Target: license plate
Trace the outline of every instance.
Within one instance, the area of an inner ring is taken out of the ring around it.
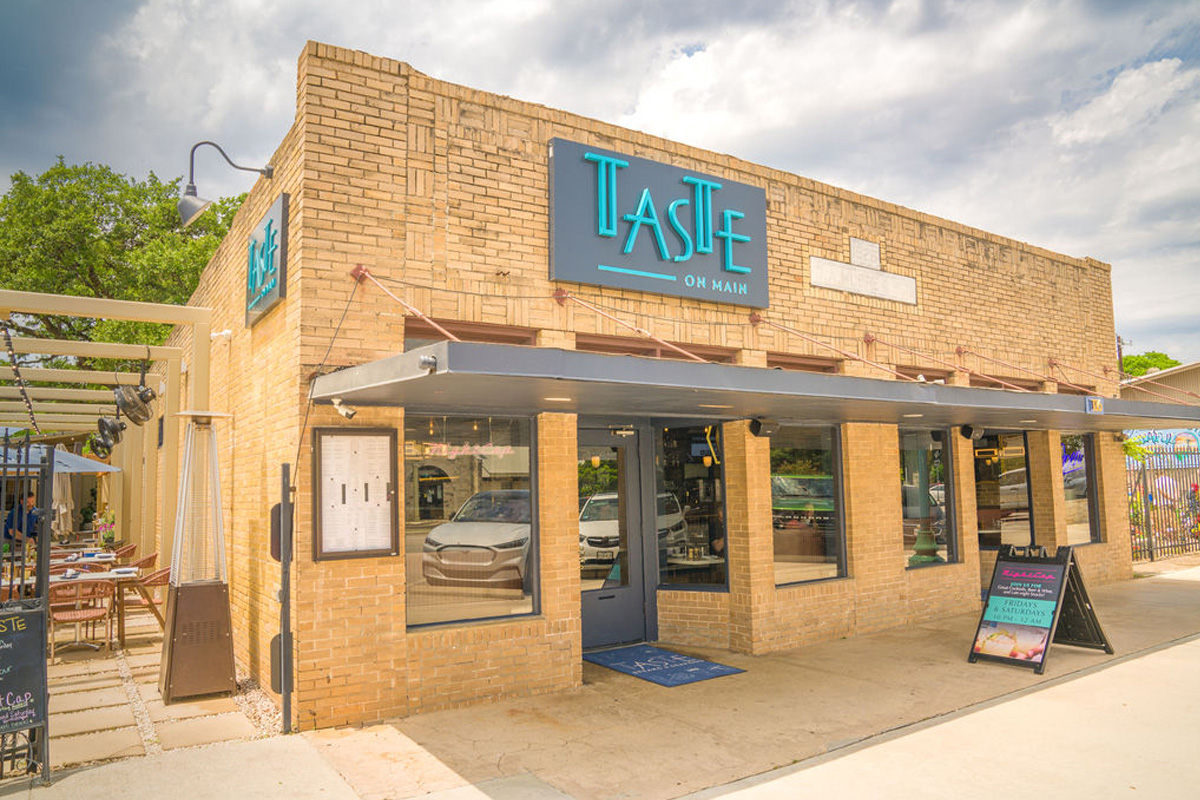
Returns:
[[[611,562],[616,560],[618,551],[614,550],[598,550],[596,553],[596,560],[604,562]]]

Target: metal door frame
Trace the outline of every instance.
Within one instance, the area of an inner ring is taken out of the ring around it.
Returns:
[[[630,490],[636,492],[638,496],[635,501],[639,504],[640,529],[637,534],[640,544],[642,561],[641,578],[643,601],[643,641],[656,641],[658,637],[657,613],[658,555],[655,523],[655,515],[654,428],[649,418],[635,420],[580,417],[577,426],[577,451],[584,432],[598,432],[629,429],[636,433],[636,447],[628,448],[638,471],[637,480],[630,483]]]

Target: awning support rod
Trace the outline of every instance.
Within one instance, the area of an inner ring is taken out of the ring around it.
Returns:
[[[752,325],[764,324],[798,337],[804,340],[830,350],[846,358],[864,363],[882,370],[902,379],[916,382],[920,382],[915,378],[878,363],[849,352],[788,327],[766,319],[757,312],[751,312],[750,321]]]
[[[350,273],[353,278],[361,284],[364,280],[369,280],[382,290],[387,295],[401,305],[411,314],[419,318],[430,325],[451,341],[461,341],[459,338],[428,317],[415,307],[391,292],[381,283],[363,266],[359,264]]]
[[[1007,363],[981,354],[964,347],[960,346],[955,350],[960,356],[963,354],[971,354],[977,357],[1000,365],[1011,370],[1016,370],[1030,374],[1043,380],[1058,383],[1060,382],[1052,376],[1045,375],[1029,369]],[[1063,380],[1061,383],[1086,393],[1092,391],[1087,388]]]
[[[565,306],[565,301],[570,300],[592,311],[598,315],[610,320],[660,345],[668,348],[688,358],[701,363],[710,363],[705,359],[660,338],[643,329],[622,320],[574,296],[562,289],[557,289],[553,296],[560,306]]]
[[[965,372],[1000,384],[1018,391],[1029,392],[1025,388],[1008,383],[996,377],[970,369],[963,365],[945,361],[936,357],[905,347],[881,340],[869,332],[864,335],[864,342],[869,343],[877,342],[885,346],[903,351],[922,358],[926,358],[944,366],[950,367],[952,370]]]
[[[1099,380],[1111,380],[1107,377],[1107,373],[1117,371],[1107,366],[1104,367],[1105,377],[1100,376],[1078,367],[1051,358],[1051,366],[1060,368],[1065,367],[1076,371]],[[1154,391],[1137,386],[1130,386],[1126,388],[1135,389],[1165,400],[1172,403],[1188,405],[1197,405],[1190,403],[1185,403],[1176,398],[1173,398]],[[1188,394],[1194,394],[1185,390],[1175,390],[1185,392]],[[1162,387],[1174,390],[1174,387],[1167,387]],[[1124,374],[1118,372],[1118,376]]]

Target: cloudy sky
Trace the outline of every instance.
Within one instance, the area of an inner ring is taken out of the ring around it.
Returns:
[[[1112,264],[1118,334],[1131,343],[1125,352],[1164,351],[1186,362],[1200,360],[1200,0],[999,0],[726,1],[458,0],[0,0],[0,192],[13,172],[41,173],[61,154],[69,163],[98,162],[138,178],[183,176],[191,143],[214,138],[241,164],[267,162],[294,117],[296,62],[305,41],[311,39],[401,60],[435,77],[548,105],[762,163],[1075,256],[1090,256]],[[227,169],[211,149],[197,156],[201,195],[235,194],[250,187],[253,176]]]

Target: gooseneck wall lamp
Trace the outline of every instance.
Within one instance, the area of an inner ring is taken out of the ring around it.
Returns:
[[[197,143],[192,147],[189,159],[189,178],[183,195],[178,203],[178,211],[185,227],[189,226],[213,201],[197,197],[197,191],[194,182],[194,160],[196,150],[203,145],[210,145],[219,152],[229,165],[239,170],[258,173],[269,179],[273,177],[273,168],[270,164],[263,168],[246,167],[234,163],[219,145],[210,141],[202,141]]]

